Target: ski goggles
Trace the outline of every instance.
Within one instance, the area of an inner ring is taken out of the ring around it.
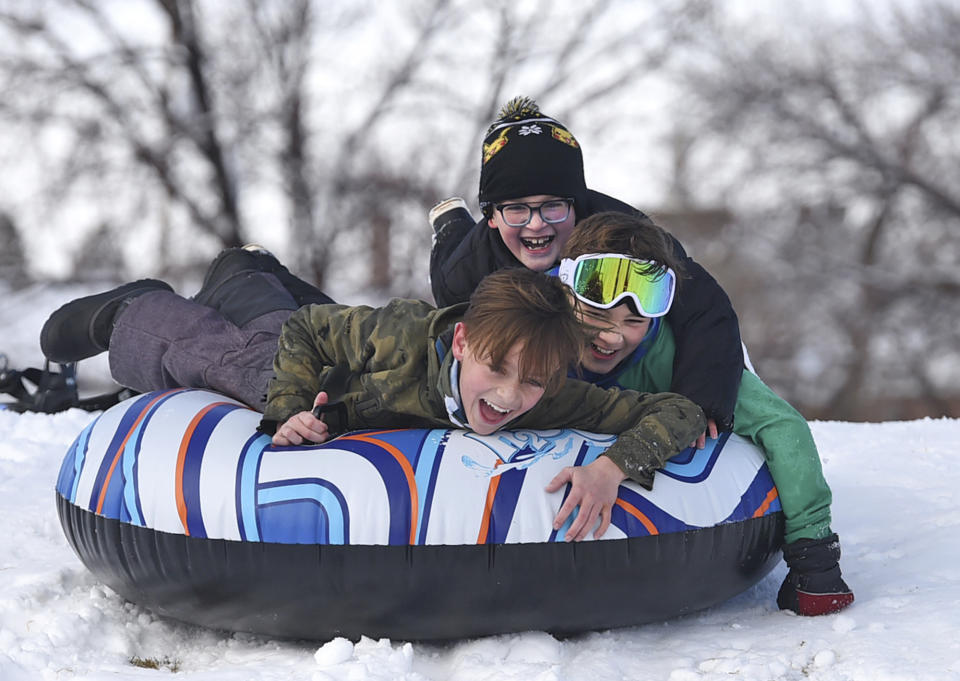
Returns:
[[[676,276],[672,269],[658,266],[652,261],[634,259],[615,254],[586,254],[573,259],[562,259],[557,273],[562,283],[569,287],[578,299],[594,307],[608,309],[617,305],[626,298],[632,299],[640,313],[646,317],[659,317],[668,313],[673,301],[676,284]]]

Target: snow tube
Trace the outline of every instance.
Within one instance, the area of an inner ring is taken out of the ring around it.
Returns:
[[[405,640],[446,639],[540,629],[560,635],[658,621],[714,605],[752,586],[777,563],[784,530],[779,499],[759,449],[734,435],[724,435],[703,450],[685,450],[657,473],[652,493],[628,482],[621,486],[610,529],[602,539],[567,544],[551,522],[566,492],[546,493],[543,488],[562,467],[592,462],[615,438],[573,430],[504,431],[485,437],[461,430],[357,431],[316,447],[273,447],[268,437],[255,431],[261,414],[223,396],[197,389],[142,394],[108,409],[83,430],[65,456],[56,487],[59,516],[69,542],[92,573],[126,599],[165,616],[209,627],[297,639],[384,637]]]

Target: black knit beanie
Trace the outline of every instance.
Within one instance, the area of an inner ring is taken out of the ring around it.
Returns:
[[[508,199],[544,194],[573,199],[578,203],[585,200],[586,189],[581,148],[571,132],[558,121],[541,113],[535,101],[526,97],[516,97],[508,102],[501,110],[497,119],[490,127],[483,142],[483,155],[480,179],[479,202],[486,213],[492,204]]]

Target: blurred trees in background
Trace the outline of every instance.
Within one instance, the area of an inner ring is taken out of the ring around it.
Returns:
[[[501,0],[481,4],[450,0],[419,0],[392,7],[388,3],[269,0],[226,3],[198,0],[48,0],[36,3],[1,3],[0,121],[20,136],[7,155],[35,159],[29,199],[10,202],[44,229],[88,234],[105,226],[132,252],[156,256],[148,271],[174,277],[184,268],[201,269],[220,248],[259,239],[325,287],[330,263],[355,263],[368,277],[354,284],[392,294],[424,294],[430,235],[425,216],[429,206],[452,192],[475,196],[482,131],[520,84],[532,95],[569,90],[553,102],[556,115],[579,110],[585,100],[594,108],[639,80],[664,52],[664,39],[635,40],[652,18],[607,0],[582,8]],[[658,10],[657,18],[682,15],[683,2]]]
[[[732,218],[697,236],[691,235],[735,301],[747,343],[763,378],[814,415],[841,420],[960,413],[960,163],[960,7],[956,2],[926,2],[859,13],[830,27],[821,19],[768,31],[729,21],[714,12],[704,12],[690,50],[677,71],[683,116],[677,115],[679,180],[688,212],[694,204],[725,207]]]
[[[960,7],[935,0],[809,20],[734,20],[723,3],[679,0],[643,4],[614,0],[591,3],[437,0],[391,3],[302,0],[44,0],[32,3],[0,0],[0,212],[39,276],[61,258],[60,268],[87,277],[123,266],[116,276],[164,276],[174,281],[197,278],[218,249],[250,241],[263,243],[304,275],[350,303],[398,294],[428,298],[426,210],[437,200],[458,193],[475,205],[480,139],[502,103],[516,94],[529,94],[572,129],[585,147],[588,183],[603,191],[592,151],[606,141],[620,150],[603,168],[663,167],[663,200],[611,192],[662,219],[727,288],[741,316],[745,339],[760,375],[809,416],[856,419],[958,413],[960,194],[960,83]],[[628,132],[644,125],[652,101],[659,100],[662,139],[635,139]]]
[[[11,217],[4,212],[0,212],[0,243],[3,247],[0,251],[0,281],[6,282],[12,290],[17,290],[30,283],[30,275],[20,235]]]

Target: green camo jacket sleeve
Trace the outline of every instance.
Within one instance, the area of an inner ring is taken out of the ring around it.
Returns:
[[[441,403],[439,409],[430,401],[427,386],[433,383],[428,357],[432,356],[431,338],[437,329],[457,319],[459,308],[437,310],[423,301],[396,299],[381,307],[330,305],[312,305],[303,307],[291,314],[283,327],[274,361],[274,377],[269,386],[264,422],[282,423],[296,413],[311,409],[317,393],[322,390],[328,392],[329,402],[343,405],[341,426],[347,430],[376,427],[432,427],[448,423]]]
[[[278,344],[278,350],[274,360],[274,376],[269,385],[264,420],[281,424],[294,414],[311,409],[325,377],[331,368],[344,363],[345,358],[337,356],[337,349],[332,343],[324,342],[329,334],[330,321],[349,312],[345,306],[323,305],[323,316],[319,312],[320,306],[305,306],[294,312],[284,324]]]
[[[518,420],[516,427],[545,428],[568,427],[600,433],[619,434],[618,440],[604,452],[630,478],[648,489],[652,489],[654,472],[662,467],[665,462],[688,446],[705,430],[706,422],[703,411],[689,399],[673,393],[641,393],[613,388],[606,390],[582,381],[569,379],[558,394],[542,400],[536,408]]]

